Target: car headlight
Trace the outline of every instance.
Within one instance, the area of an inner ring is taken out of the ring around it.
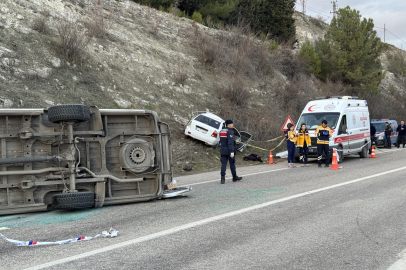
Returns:
[[[384,138],[384,136],[379,136],[378,139],[380,139],[380,140]]]

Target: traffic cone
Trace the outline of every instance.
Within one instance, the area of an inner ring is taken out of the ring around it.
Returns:
[[[272,165],[276,164],[273,160],[273,156],[271,151],[270,150],[269,159],[268,165]]]
[[[334,170],[341,169],[338,166],[337,158],[336,149],[334,149],[333,154],[332,161],[332,165],[330,169]]]
[[[377,158],[377,156],[375,154],[374,146],[372,146],[372,149],[370,158]]]

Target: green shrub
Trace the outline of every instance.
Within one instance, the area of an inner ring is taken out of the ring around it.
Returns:
[[[195,11],[191,17],[191,19],[192,19],[198,23],[202,23],[202,14],[199,14],[201,13]]]
[[[397,76],[405,76],[406,74],[406,63],[402,55],[400,54],[388,54],[387,57],[389,59],[388,70],[389,71],[393,73]]]

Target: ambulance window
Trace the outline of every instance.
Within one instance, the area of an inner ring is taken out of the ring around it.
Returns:
[[[344,125],[347,126],[346,115],[343,115],[343,116],[340,123],[339,127],[338,134],[342,134],[343,132],[342,133],[342,128]]]

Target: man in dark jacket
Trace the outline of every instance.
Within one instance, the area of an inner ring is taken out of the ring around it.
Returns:
[[[386,138],[386,142],[385,147],[389,148],[390,150],[391,146],[391,137],[390,139],[392,131],[391,125],[387,122],[385,122],[386,127],[384,131]]]
[[[405,148],[406,134],[406,126],[404,125],[404,121],[401,121],[401,124],[398,126],[396,131],[397,131],[398,138],[397,141],[397,149],[398,147],[399,149],[401,141],[403,144],[403,148]]]
[[[371,146],[369,150],[369,154],[371,154],[372,150],[372,146],[374,141],[375,141],[376,128],[375,127],[371,122],[370,125],[370,132]]]
[[[227,163],[228,161],[230,164],[230,169],[232,173],[233,177],[233,182],[237,181],[242,180],[242,177],[238,177],[236,173],[235,159],[236,149],[235,145],[236,145],[234,133],[233,133],[232,129],[234,125],[232,120],[225,120],[226,128],[220,131],[220,140],[221,146],[220,150],[221,158],[221,184],[225,184],[225,179]]]

